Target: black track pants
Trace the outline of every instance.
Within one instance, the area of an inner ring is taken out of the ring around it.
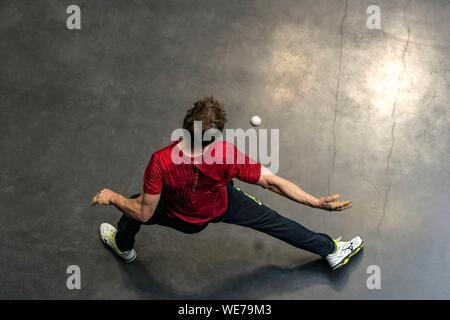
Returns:
[[[299,248],[319,255],[324,256],[334,251],[335,247],[331,238],[327,235],[314,232],[304,227],[300,224],[279,214],[270,208],[262,204],[259,200],[235,187],[231,183],[227,186],[228,196],[228,207],[224,215],[211,222],[214,223],[220,222],[238,225],[254,229],[272,236]],[[187,223],[180,219],[167,216],[166,211],[166,206],[161,199],[151,219],[144,224],[147,225],[160,225],[172,228],[182,232],[192,234],[200,232],[207,227],[208,223],[200,226]],[[123,215],[118,223],[118,232],[116,236],[116,242],[119,248],[123,251],[129,250],[133,248],[135,240],[135,236],[143,223],[127,216]],[[135,198],[139,196],[138,193],[130,198]]]

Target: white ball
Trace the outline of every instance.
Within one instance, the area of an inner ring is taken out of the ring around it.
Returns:
[[[260,117],[255,115],[250,118],[250,122],[252,126],[256,127],[260,126],[262,121]]]

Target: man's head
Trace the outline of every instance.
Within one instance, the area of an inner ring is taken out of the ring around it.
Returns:
[[[187,112],[183,122],[183,129],[188,130],[192,138],[194,135],[194,121],[202,121],[202,134],[209,129],[216,129],[223,132],[224,127],[227,120],[227,116],[222,104],[211,96],[208,96],[194,103],[194,107],[190,108]],[[204,146],[212,142],[213,141],[206,141],[202,144]]]

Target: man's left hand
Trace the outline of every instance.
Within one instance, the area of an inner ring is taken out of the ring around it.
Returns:
[[[352,207],[352,202],[350,201],[337,201],[340,196],[339,194],[334,194],[336,195],[332,195],[319,198],[319,205],[316,207],[329,211],[340,211],[348,209]]]

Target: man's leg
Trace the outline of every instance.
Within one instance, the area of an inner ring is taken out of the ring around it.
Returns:
[[[179,219],[170,217],[166,214],[167,208],[163,200],[161,199],[151,219],[144,224],[147,225],[151,225],[155,224],[172,228],[184,233],[190,234],[194,234],[199,232],[206,228],[207,224],[201,226],[190,224]],[[133,249],[135,241],[135,237],[143,223],[124,214],[120,219],[117,225],[116,243],[118,248],[122,251],[127,251]],[[140,195],[138,194],[129,197],[132,198],[136,198]]]
[[[135,241],[135,235],[139,232],[142,222],[131,218],[124,214],[123,214],[118,223],[117,224],[117,233],[115,238],[117,246],[121,251],[127,251],[133,249]],[[132,199],[138,198],[140,194],[136,194],[130,197]]]
[[[236,187],[228,186],[228,190],[229,202],[227,211],[220,221],[227,223],[239,225],[247,227],[263,232],[288,243],[296,247],[319,255],[323,257],[331,253],[335,250],[335,245],[333,240],[327,235],[314,232],[304,227],[298,223],[292,220],[282,216],[270,208],[265,206],[257,199],[252,196],[246,194]]]
[[[124,214],[123,214],[118,223],[117,222],[117,226],[116,243],[118,248],[122,251],[127,251],[133,249],[135,241],[135,235],[139,232],[142,222],[131,218]]]

